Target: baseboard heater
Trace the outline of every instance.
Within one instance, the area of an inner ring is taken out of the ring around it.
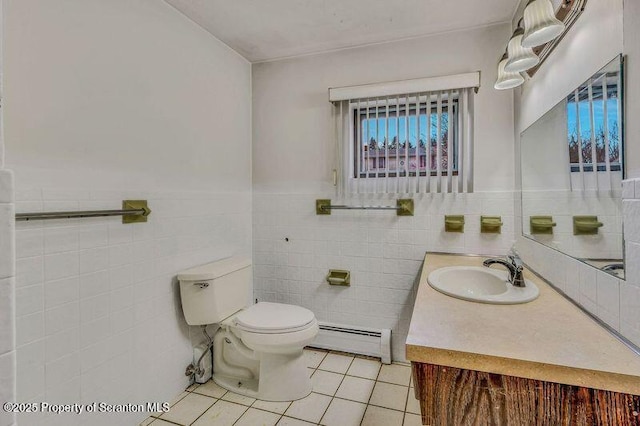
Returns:
[[[325,349],[342,351],[381,358],[382,363],[387,364],[391,363],[391,329],[373,329],[362,327],[355,327],[321,322],[319,325],[320,330],[317,336],[310,346]]]

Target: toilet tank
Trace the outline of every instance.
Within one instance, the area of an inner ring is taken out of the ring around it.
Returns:
[[[178,274],[183,312],[187,323],[191,325],[201,325],[218,323],[248,305],[252,284],[251,262],[248,258],[231,257],[186,270]]]

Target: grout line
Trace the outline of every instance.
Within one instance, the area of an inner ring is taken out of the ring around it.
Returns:
[[[347,368],[344,374],[342,374],[342,378],[339,384],[331,398],[331,399],[325,410],[320,418],[318,424],[321,424],[322,420],[326,414],[329,408],[333,402],[337,393],[345,379],[346,375],[346,373],[349,369],[353,363],[355,359],[355,355],[354,357],[352,357],[348,367]]]
[[[233,422],[233,425],[237,424],[238,421],[247,413],[250,408],[250,406],[243,406],[246,407],[246,408],[238,418],[239,419],[235,419],[237,420]],[[228,401],[225,402],[233,403],[234,402]],[[240,404],[235,404],[238,405],[242,405]]]
[[[360,425],[362,426],[362,424],[366,415],[366,413],[370,405],[371,399],[375,390],[382,368],[382,362],[381,364],[376,375],[374,386],[367,402],[367,404],[365,408],[365,414],[364,412],[363,417],[361,420]]]
[[[219,402],[219,399],[216,399],[216,401],[204,410],[203,411],[199,416],[190,423],[191,424],[195,423],[198,419],[204,415],[208,410]],[[201,396],[205,396],[207,395],[203,395]],[[197,394],[200,395],[202,394]]]

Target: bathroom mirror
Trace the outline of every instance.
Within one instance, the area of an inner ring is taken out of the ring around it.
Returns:
[[[522,220],[524,236],[624,279],[621,186],[624,171],[623,156],[623,104],[622,100],[623,88],[622,56],[618,56],[573,91],[521,134]]]

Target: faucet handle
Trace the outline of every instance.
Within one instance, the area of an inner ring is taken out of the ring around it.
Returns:
[[[517,269],[518,269],[522,270],[523,266],[522,260],[516,255],[508,255],[507,258],[512,265]]]

